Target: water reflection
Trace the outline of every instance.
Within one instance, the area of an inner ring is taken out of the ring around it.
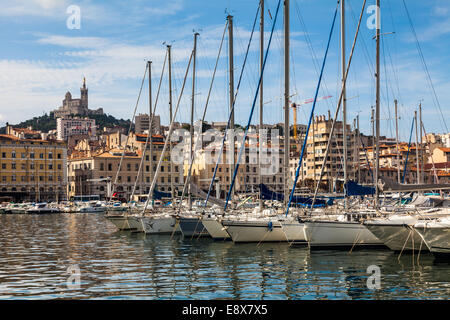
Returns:
[[[215,242],[209,239],[184,239],[180,236],[147,236],[141,233],[119,232],[99,214],[63,214],[43,216],[19,215],[0,215],[1,234],[0,241],[0,299],[61,299],[74,298],[107,299],[338,299],[437,299],[450,297],[449,273],[450,267],[449,263],[437,264],[431,255],[422,253],[420,257],[405,254],[400,257],[388,250],[346,252],[338,251],[309,252],[307,247],[291,247],[287,244],[234,244],[230,242]],[[368,265],[378,265],[381,271],[381,290],[367,289]],[[78,265],[81,271],[80,288],[67,288],[67,268],[71,265]]]

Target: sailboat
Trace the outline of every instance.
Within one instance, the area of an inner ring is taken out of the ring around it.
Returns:
[[[347,200],[345,198],[343,214],[333,215],[324,215],[316,217],[311,216],[307,219],[303,220],[306,236],[310,249],[335,248],[341,248],[384,247],[383,243],[368,230],[360,221],[373,215],[373,212],[361,212],[357,210],[349,210]],[[328,142],[321,171],[320,178],[322,178],[328,156],[337,118],[341,104],[343,107],[343,127],[344,167],[344,184],[347,180],[347,166],[346,162],[347,146],[345,88],[346,81],[351,63],[365,5],[364,1],[348,63],[346,66],[345,53],[345,1],[341,0],[340,4],[341,12],[341,30],[342,70],[343,74],[341,91]],[[377,72],[377,107],[379,111],[379,72]],[[379,26],[377,26],[377,57],[379,54]],[[313,203],[314,204],[320,183],[320,179],[317,184],[314,196]],[[377,58],[378,67],[377,71],[379,71],[379,58]],[[294,187],[291,192],[291,198],[292,198]],[[335,17],[337,12],[338,8],[336,8]],[[287,210],[289,210],[289,202]]]
[[[413,229],[419,234],[421,238],[425,243],[427,247],[434,256],[439,259],[443,259],[447,260],[450,259],[450,217],[443,218],[425,222],[419,222],[414,225]]]

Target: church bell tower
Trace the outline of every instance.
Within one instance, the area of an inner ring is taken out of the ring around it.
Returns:
[[[81,95],[81,105],[82,109],[86,112],[87,115],[88,109],[88,90],[86,86],[86,81],[84,76],[83,81],[83,85],[80,89]]]

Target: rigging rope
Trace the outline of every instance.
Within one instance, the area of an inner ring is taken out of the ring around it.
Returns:
[[[415,120],[415,118],[413,118],[410,135],[408,147],[405,163],[404,171],[402,180],[402,184],[404,183],[407,169],[408,158],[410,150],[412,138],[414,126]],[[416,147],[417,149],[417,144]]]
[[[338,114],[341,104],[343,98],[343,94],[348,75],[353,57],[355,47],[358,36],[366,2],[366,0],[364,0],[357,28],[353,42],[351,51],[344,78],[343,76],[343,81],[344,85],[342,88],[338,102],[334,118],[329,136],[330,137],[328,141],[323,163],[322,166],[321,171],[317,185],[315,191],[313,200],[311,206],[311,211],[314,206],[315,201],[317,197],[317,194],[323,174],[325,167],[333,135]],[[293,189],[295,189],[295,185],[294,183]],[[339,0],[338,3],[339,5]]]
[[[221,42],[215,65],[211,82],[206,102],[201,121],[201,127],[198,134],[197,139],[195,146],[198,146],[199,141],[202,136],[202,127],[206,114],[214,81],[219,61],[226,32],[228,25],[228,21],[227,19],[223,33]],[[190,163],[189,171],[188,172],[188,176],[185,182],[181,196],[180,205],[181,206],[187,186],[190,181],[192,168],[195,156],[195,152],[198,149],[194,148],[194,152],[192,153],[192,157]]]
[[[429,84],[432,90],[434,96],[435,102],[441,115],[446,131],[447,132],[449,131],[442,111],[441,106],[434,87],[425,59],[414,27],[412,20],[407,7],[406,4],[405,0],[403,0],[403,4],[405,8],[405,9],[412,32],[415,38],[416,44],[417,49],[426,74],[429,81]]]
[[[148,68],[147,63],[146,66],[144,74],[142,80],[141,85],[136,104],[134,110],[133,116],[130,122],[130,124],[124,149],[120,160],[119,165],[114,182],[112,187],[110,200],[110,202],[114,193],[115,187],[117,183],[119,173],[120,173],[123,161],[125,154],[126,148],[128,144],[129,139],[132,127],[135,117],[137,109],[140,99],[142,91],[146,76]]]
[[[311,112],[305,136],[302,147],[302,150],[300,155],[298,164],[292,189],[290,195],[286,210],[286,216],[288,215],[293,196],[298,179],[301,166],[308,138],[310,126],[313,119],[314,110],[315,108],[319,91],[328,54],[329,49],[335,24],[335,23],[340,1],[338,0],[334,14],[333,20],[331,28],[329,35],[326,49],[323,60],[318,82],[316,88],[315,96],[314,97],[314,101]],[[314,158],[315,156],[315,146],[314,149]],[[331,142],[331,134],[329,140]],[[341,93],[341,100],[342,98],[342,91]],[[347,79],[345,77],[344,81]],[[313,203],[311,207],[313,207]]]
[[[163,159],[166,151],[168,142],[173,130],[175,119],[176,116],[179,108],[180,103],[184,90],[186,81],[189,71],[194,51],[192,51],[189,59],[188,66],[187,66],[181,89],[181,91],[178,98],[177,105],[174,113],[173,116],[172,122],[170,123],[169,130],[163,149],[161,152],[160,158],[156,169],[150,189],[148,195],[145,205],[142,211],[142,215],[144,214],[149,202],[151,196],[154,190],[156,182],[157,175],[159,172],[161,165]]]
[[[149,131],[147,136],[142,154],[138,172],[136,178],[135,183],[133,187],[132,193],[130,197],[130,201],[132,201],[133,197],[134,196],[139,176],[140,176],[143,165],[143,163],[148,144],[150,138],[151,140],[152,138],[152,130],[153,132],[152,126],[155,113],[159,98],[161,86],[165,69],[166,62],[168,54],[167,50],[166,53],[161,74],[156,98],[154,107],[152,112],[151,100],[150,103],[150,109],[149,111],[151,115],[149,123]],[[150,164],[153,165],[153,162],[151,158],[150,160]],[[148,67],[151,68],[151,65]]]
[[[279,0],[278,3],[276,12],[268,44],[266,51],[262,68],[258,83],[250,114],[249,119],[247,124],[242,142],[237,160],[236,166],[233,175],[233,179],[232,179],[229,191],[227,195],[224,211],[226,211],[231,194],[239,167],[241,157],[242,153],[245,148],[245,142],[251,122],[254,110],[258,96],[266,63],[269,51],[273,36],[274,30],[276,23],[281,2],[281,0]],[[234,102],[233,104],[233,110],[234,108]]]
[[[228,130],[231,122],[231,118],[234,113],[234,111],[237,95],[238,95],[242,79],[246,64],[253,36],[260,7],[259,4],[256,14],[252,30],[247,48],[246,54],[244,60],[237,86],[235,95],[233,99],[233,104],[229,116],[226,128],[225,129],[221,147],[216,163],[212,179],[211,180],[207,195],[204,206],[205,208],[209,199],[212,188],[218,168],[219,163],[223,152],[224,144],[226,140]],[[234,141],[231,142],[234,143]]]

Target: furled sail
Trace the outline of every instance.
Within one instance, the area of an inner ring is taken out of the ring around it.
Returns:
[[[284,194],[278,193],[271,190],[264,184],[260,184],[261,195],[262,199],[267,200],[273,200],[284,201]],[[313,199],[311,197],[307,197],[293,196],[292,199],[292,204],[296,205],[311,206],[312,202]],[[326,201],[326,200],[321,199],[315,201],[314,207],[323,207],[332,204],[333,200]]]
[[[371,195],[375,194],[375,188],[373,187],[359,185],[359,184],[353,181],[349,180],[345,185],[346,196],[356,196]]]
[[[383,192],[403,192],[416,191],[437,190],[450,190],[450,184],[400,184],[390,179],[384,177],[380,177],[378,184],[378,188]]]

